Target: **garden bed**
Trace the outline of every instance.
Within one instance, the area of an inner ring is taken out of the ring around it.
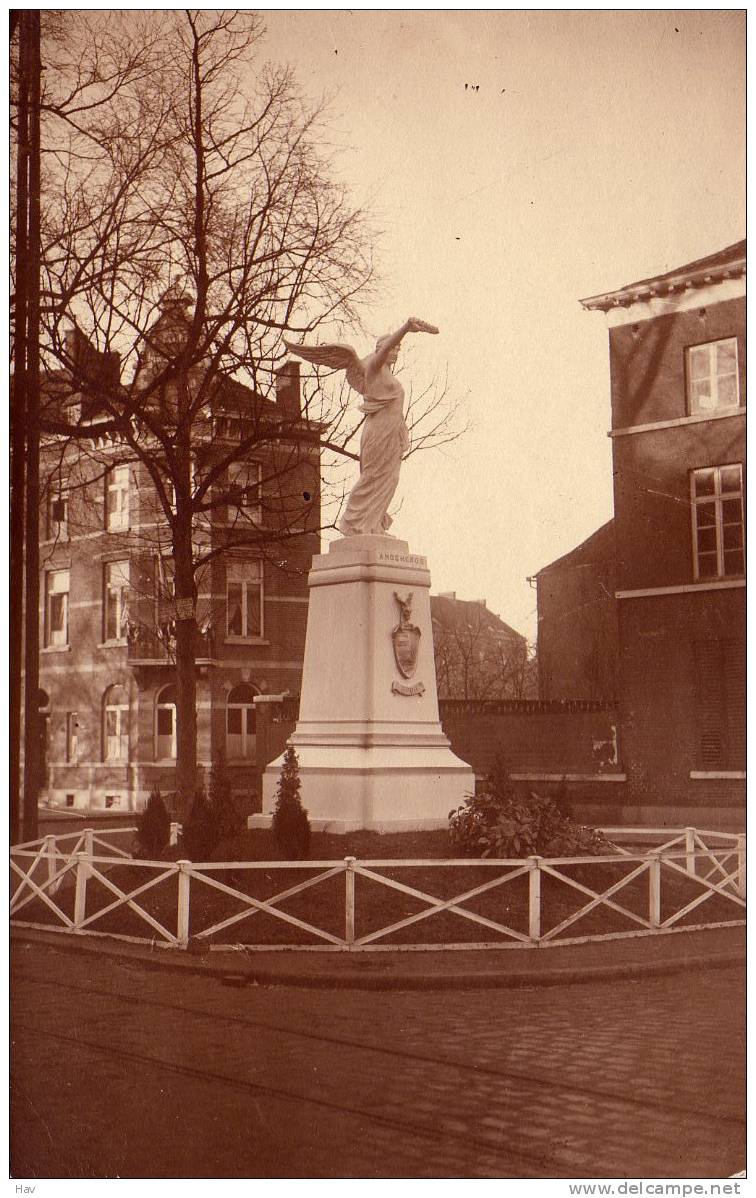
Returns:
[[[253,830],[222,846],[222,860],[271,863],[271,868],[221,868],[209,864],[200,872],[223,884],[264,902],[327,871],[311,862],[341,863],[346,856],[356,857],[358,866],[367,860],[430,860],[432,865],[369,867],[373,873],[446,901],[518,868],[472,860],[466,865],[445,865],[459,854],[447,832],[379,834],[365,831],[342,836],[313,832],[309,861],[296,868],[272,868],[281,857],[269,830]],[[525,873],[464,902],[465,910],[512,929],[513,937],[447,910],[416,921],[378,940],[380,945],[513,944],[529,935],[529,878]],[[422,899],[388,887],[358,872],[355,877],[355,938],[363,937],[429,909]],[[340,939],[345,935],[345,872],[341,872],[275,904],[283,912]],[[264,912],[250,911],[244,918],[208,938],[211,944],[284,945],[294,947],[326,945],[325,939]],[[190,936],[194,937],[246,908],[243,901],[212,886],[199,877],[191,877]],[[546,935],[590,901],[590,897],[543,870],[541,874],[541,935]],[[620,856],[613,862],[570,863],[556,867],[561,873],[597,893],[604,892],[638,865]],[[602,904],[565,929],[560,937],[598,936],[644,930],[639,922]],[[174,872],[134,900],[173,936],[177,931],[177,876]],[[662,865],[661,922],[702,893],[702,884]],[[93,931],[151,939],[159,934],[123,903],[92,924]],[[713,895],[675,923],[676,927],[732,921],[741,917],[743,911],[721,896]],[[161,867],[124,862],[106,868],[108,880],[127,894],[161,873]],[[645,919],[649,909],[649,877],[646,871],[613,896],[614,903]],[[116,900],[104,882],[91,877],[87,889],[87,918]],[[19,912],[19,920],[60,927],[60,922],[41,900],[36,899]],[[61,887],[53,901],[73,919],[74,887],[71,880]],[[178,847],[165,856],[171,861],[183,857]]]

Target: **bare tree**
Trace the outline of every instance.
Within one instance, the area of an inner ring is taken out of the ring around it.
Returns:
[[[525,638],[507,626],[481,603],[439,597],[432,599],[434,647],[438,693],[441,699],[476,699],[481,700],[520,699],[528,696],[532,689],[532,670]]]
[[[258,63],[261,19],[250,13],[202,11],[198,13],[58,14],[71,28],[52,30],[50,54],[57,66],[44,95],[45,217],[42,233],[43,365],[49,383],[41,427],[62,446],[73,439],[90,463],[80,484],[85,488],[115,462],[139,463],[151,482],[156,512],[152,537],[159,562],[170,558],[177,690],[177,790],[185,803],[194,794],[196,753],[195,670],[198,624],[198,579],[222,553],[243,545],[280,557],[286,542],[335,523],[344,478],[336,463],[357,459],[357,423],[345,399],[317,375],[306,381],[304,407],[271,402],[274,379],[285,358],[284,335],[303,336],[322,326],[333,332],[360,319],[356,304],[370,292],[372,234],[365,214],[352,206],[324,151],[323,109],[305,104],[288,69]],[[440,443],[455,433],[446,388],[432,387],[412,402],[409,422],[416,447]],[[240,465],[254,459],[265,464],[260,478],[241,478]],[[328,452],[321,500],[319,444]]]

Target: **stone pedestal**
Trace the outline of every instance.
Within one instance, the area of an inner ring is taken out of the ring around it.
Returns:
[[[410,553],[406,542],[385,536],[368,535],[344,538],[331,544],[328,553],[314,556],[309,578],[310,596],[299,720],[290,740],[298,755],[303,803],[314,830],[345,832],[354,830],[403,831],[447,827],[448,813],[474,790],[474,774],[468,765],[453,754],[439,722],[430,605],[430,576],[425,557]],[[263,777],[263,814],[249,819],[250,826],[269,826],[282,758],[269,764]]]

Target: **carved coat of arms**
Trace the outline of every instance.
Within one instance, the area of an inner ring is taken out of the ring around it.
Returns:
[[[415,672],[417,665],[421,633],[419,628],[412,623],[411,617],[412,591],[403,599],[394,591],[394,597],[400,608],[400,620],[397,626],[392,630],[392,638],[395,658],[397,667],[404,678],[410,679]]]

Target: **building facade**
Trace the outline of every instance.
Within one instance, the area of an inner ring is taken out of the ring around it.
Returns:
[[[43,509],[40,514],[41,543],[40,682],[45,734],[40,752],[41,800],[57,806],[79,809],[139,810],[155,785],[167,796],[175,790],[176,722],[175,619],[182,617],[173,595],[170,538],[152,474],[116,434],[48,440],[43,449]],[[256,724],[254,699],[262,694],[299,692],[306,630],[308,571],[313,553],[319,552],[319,449],[316,430],[302,422],[302,438],[294,465],[278,460],[293,450],[264,435],[265,423],[299,422],[299,376],[296,364],[289,364],[278,374],[276,400],[267,400],[232,380],[223,380],[207,406],[204,432],[193,432],[192,469],[211,469],[214,460],[247,437],[251,421],[263,428],[256,452],[241,457],[217,480],[229,502],[213,506],[197,521],[194,535],[206,564],[197,575],[196,626],[197,760],[206,773],[220,750],[226,757],[234,789],[251,811],[255,807]],[[263,535],[278,528],[290,494],[299,496],[301,510],[280,543]],[[75,352],[89,354],[89,378],[94,350],[80,342]],[[87,395],[77,396],[82,418],[87,419]]]
[[[745,417],[746,244],[742,241],[704,259],[581,302],[586,309],[605,313],[609,329],[613,460],[618,692],[622,767],[627,775],[624,804],[636,817],[650,823],[661,811],[674,812],[676,821],[742,827],[745,807],[745,584],[744,516],[746,456]]]
[[[568,700],[615,700],[617,692],[618,633],[616,597],[616,554],[614,521],[609,521],[576,548],[542,569],[535,575],[538,617],[538,696],[543,701]]]

